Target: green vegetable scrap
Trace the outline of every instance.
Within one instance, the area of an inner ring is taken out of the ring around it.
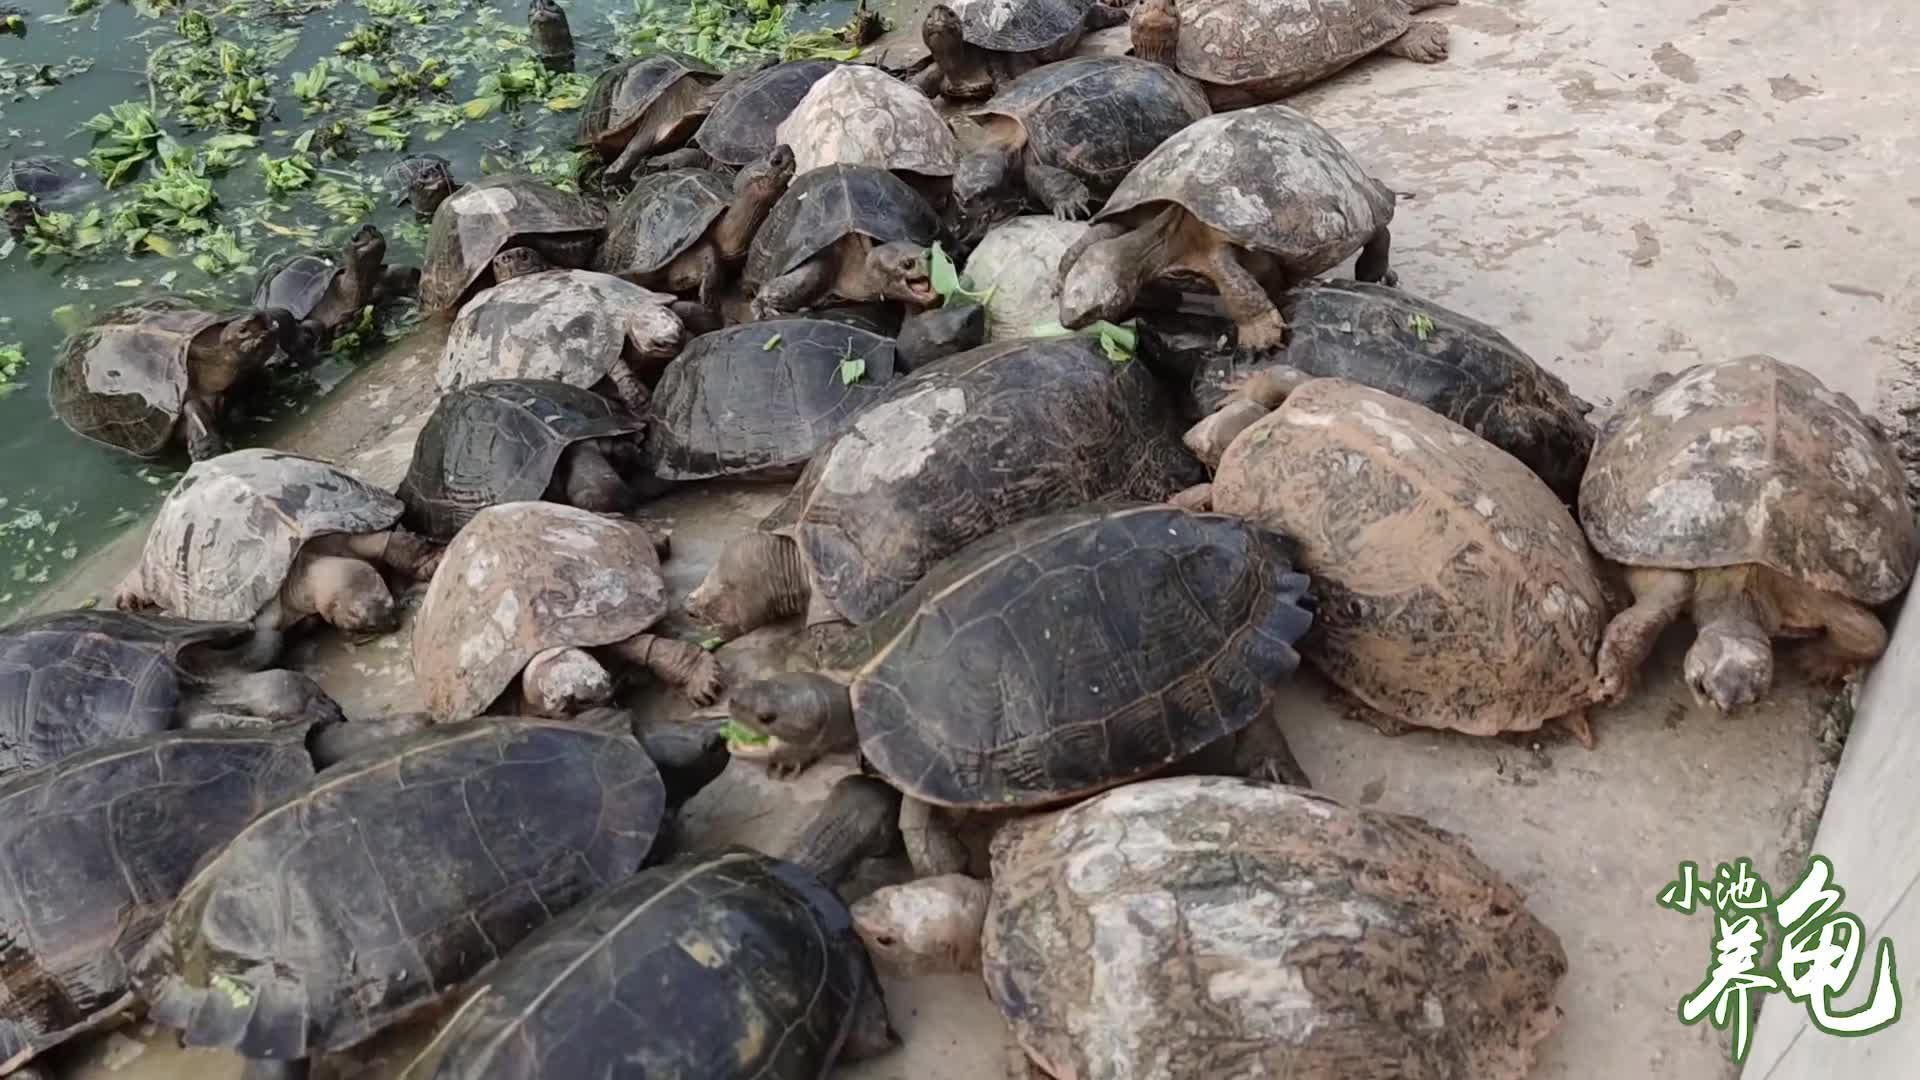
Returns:
[[[0,345],[0,399],[4,399],[20,388],[20,384],[17,377],[27,362],[22,345],[17,342]]]
[[[1116,364],[1123,364],[1132,360],[1137,351],[1137,334],[1131,327],[1131,323],[1124,325],[1098,320],[1077,331],[1069,330],[1057,321],[1040,324],[1029,329],[1028,336],[1037,337],[1053,337],[1076,333],[1097,337],[1107,357]]]
[[[838,376],[843,385],[851,385],[863,378],[866,370],[866,360],[862,357],[854,357],[852,349],[852,343],[850,339],[846,344],[843,356],[838,365]]]
[[[962,302],[968,302],[985,304],[991,300],[994,290],[977,291],[959,272],[952,260],[936,241],[929,250],[930,284],[944,304],[953,303],[956,297]]]
[[[111,107],[107,113],[96,114],[81,126],[95,134],[95,145],[89,154],[89,162],[109,190],[127,179],[155,154],[162,132],[150,107],[140,103],[124,102]]]
[[[858,54],[858,46],[850,43],[847,29],[793,34],[788,30],[789,5],[760,0],[635,0],[629,11],[613,13],[611,20],[631,51],[644,55],[665,50],[687,54],[720,67],[731,67],[776,55],[786,59],[824,58],[848,60]]]
[[[771,736],[753,730],[733,719],[729,719],[719,728],[720,732],[730,744],[745,746],[763,746],[771,741]]]
[[[306,189],[317,176],[317,167],[307,153],[297,152],[286,157],[276,158],[264,154],[260,155],[260,163],[267,191],[273,194],[281,194]]]
[[[1426,341],[1434,331],[1435,325],[1431,319],[1424,313],[1417,313],[1409,317],[1408,326],[1420,341]]]

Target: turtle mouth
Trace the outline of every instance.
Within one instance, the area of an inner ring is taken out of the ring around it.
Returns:
[[[759,762],[772,761],[784,746],[784,742],[755,717],[735,713],[720,729],[720,733],[724,736],[728,753],[742,759]]]

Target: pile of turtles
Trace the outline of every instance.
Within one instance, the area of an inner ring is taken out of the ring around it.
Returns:
[[[1592,747],[1588,710],[1622,699],[1665,626],[1685,614],[1698,628],[1683,673],[1698,699],[1731,711],[1769,692],[1777,638],[1820,680],[1856,673],[1887,645],[1877,609],[1908,586],[1920,547],[1900,465],[1879,425],[1801,368],[1764,356],[1734,358],[1653,379],[1605,419],[1495,328],[1401,290],[1389,260],[1396,196],[1326,129],[1278,100],[1376,51],[1428,64],[1446,57],[1445,26],[1412,18],[1413,0],[954,0],[927,11],[917,42],[880,42],[855,64],[811,59],[724,72],[662,52],[602,72],[578,130],[601,163],[574,193],[516,174],[456,184],[449,161],[415,157],[388,178],[433,223],[420,272],[390,271],[378,231],[267,270],[246,310],[216,313],[162,297],[114,308],[70,340],[52,382],[53,405],[76,431],[143,456],[182,442],[192,458],[109,609],[42,614],[0,631],[0,804],[6,804],[0,1076],[129,1012],[248,1059],[249,1076],[291,1076],[411,1019],[435,1025],[405,1077],[808,1077],[897,1045],[881,975],[976,967],[1035,1071],[1054,1078],[1386,1075],[1521,1078],[1556,1025],[1566,952],[1517,891],[1447,831],[1314,794],[1269,707],[1304,661],[1376,724],[1492,736],[1559,723]],[[410,290],[448,326],[436,404],[396,493],[311,457],[223,446],[223,403],[277,352],[309,353],[378,296]],[[859,764],[783,851],[703,850],[674,814],[733,761],[788,779],[837,754]],[[419,712],[348,719],[315,681],[281,665],[290,636],[399,629],[407,593]],[[649,499],[721,479],[788,486],[760,527],[734,537],[689,595],[671,593]],[[731,681],[714,646],[780,621],[803,629],[772,674]],[[661,682],[693,704],[692,720],[624,707],[634,680]],[[534,0],[528,18],[551,53],[572,56],[564,12]],[[912,868],[905,883],[851,893],[872,859]],[[1084,45],[1124,23],[1132,56]],[[704,629],[696,640],[668,629],[676,607]]]

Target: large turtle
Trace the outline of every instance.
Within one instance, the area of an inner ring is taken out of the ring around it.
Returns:
[[[1920,538],[1899,458],[1879,427],[1844,395],[1833,393],[1805,369],[1764,356],[1750,356],[1658,376],[1632,394],[1602,431],[1579,495],[1580,519],[1599,554],[1625,566],[1635,603],[1608,624],[1599,654],[1599,681],[1609,697],[1623,694],[1664,627],[1685,612],[1698,631],[1684,661],[1684,677],[1697,698],[1729,711],[1762,698],[1772,685],[1774,637],[1810,638],[1795,658],[1816,679],[1837,678],[1870,662],[1886,649],[1887,630],[1871,609],[1905,590],[1920,559]]]
[[[311,615],[345,631],[383,631],[398,622],[393,598],[376,565],[420,580],[431,576],[440,556],[438,546],[397,526],[404,506],[397,498],[326,462],[271,450],[253,449],[234,452],[194,464],[166,497],[147,536],[140,561],[115,590],[114,603],[124,611],[149,606],[189,619],[252,621],[268,629],[283,629]]]
[[[953,100],[990,98],[996,88],[1037,67],[1069,56],[1085,32],[1127,22],[1127,10],[1095,0],[953,0],[930,7],[921,23],[922,38],[940,74],[941,93]]]
[[[779,142],[775,131],[818,80],[839,66],[834,60],[803,60],[776,64],[737,82],[718,99],[692,139],[711,161],[730,168],[743,168],[768,156]]]
[[[384,282],[387,241],[375,224],[367,223],[355,230],[338,259],[303,252],[268,264],[256,280],[253,302],[257,309],[284,310],[299,324],[298,344],[288,350],[290,354],[304,355],[320,348],[330,336],[358,317],[363,308],[373,303]]]
[[[985,234],[966,259],[964,274],[976,289],[986,290],[987,340],[995,342],[1030,336],[1046,325],[1057,323],[1059,312],[1058,261],[1089,228],[1085,223],[1029,214],[1001,222]]]
[[[840,163],[871,166],[896,172],[929,200],[943,197],[958,156],[954,134],[925,95],[873,66],[845,65],[819,78],[780,124],[776,136],[779,142],[792,147],[799,174]]]
[[[65,341],[50,378],[51,409],[71,430],[87,438],[142,457],[155,457],[177,442],[185,442],[190,458],[199,462],[226,449],[219,423],[227,395],[260,374],[286,329],[284,323],[265,311],[217,313],[175,297],[158,296],[111,307]]]
[[[1182,494],[1181,501],[1258,521],[1298,540],[1300,568],[1314,576],[1319,614],[1315,634],[1302,651],[1331,681],[1377,712],[1372,718],[1392,731],[1403,723],[1482,735],[1534,730],[1556,717],[1590,747],[1585,708],[1600,696],[1593,660],[1608,613],[1597,566],[1571,514],[1549,487],[1519,461],[1430,409],[1340,378],[1306,380],[1288,393],[1268,371],[1247,400],[1279,405],[1227,445],[1211,486]]]
[[[502,717],[435,727],[364,750],[322,772],[306,789],[256,817],[186,882],[169,913],[130,967],[152,1022],[178,1029],[184,1045],[230,1048],[257,1062],[252,1076],[303,1076],[310,1056],[343,1050],[438,1003],[565,909],[637,871],[651,852],[673,790],[698,789],[698,782],[664,783],[663,769],[708,780],[718,772],[711,748],[687,743],[679,760],[654,760],[632,731],[628,714],[607,710],[580,723]]]
[[[885,611],[935,564],[971,542],[1018,521],[1103,498],[1163,499],[1205,474],[1174,437],[1171,410],[1151,375],[1137,364],[1115,365],[1089,337],[1071,336],[993,344],[948,358],[896,383],[885,399],[871,406],[814,457],[786,503],[755,533],[732,543],[687,602],[688,613],[732,636],[782,617],[806,613],[810,625],[870,622]]]
[[[589,266],[602,238],[607,215],[599,204],[526,176],[502,174],[465,184],[434,211],[420,288],[422,307],[436,313],[455,309],[476,290],[488,284],[496,255],[514,248],[532,248],[554,266],[576,268]]]
[[[559,1080],[612,1075],[819,1080],[832,1066],[881,1054],[898,1044],[877,977],[834,887],[860,856],[885,854],[899,797],[866,777],[848,777],[835,786],[828,805],[780,860],[740,847],[643,871],[577,906],[522,944],[470,992],[461,1006],[402,1074],[402,1080]]]
[[[952,195],[971,230],[979,231],[1023,210],[1028,196],[1059,218],[1084,219],[1154,148],[1194,122],[1211,114],[1205,97],[1192,82],[1164,66],[1126,57],[1082,57],[1044,66],[1014,80],[969,115],[984,131],[984,140],[957,164]]]
[[[279,635],[244,622],[217,622],[112,611],[70,610],[25,619],[0,630],[0,775],[53,763],[99,743],[178,728],[200,728],[272,721],[341,719],[338,707],[307,675],[287,670],[268,670],[279,653]]]
[[[1134,56],[1174,67],[1203,84],[1216,109],[1230,109],[1274,101],[1339,72],[1369,54],[1380,52],[1421,63],[1435,63],[1447,58],[1448,29],[1444,24],[1411,18],[1414,11],[1457,4],[1458,0],[1177,0],[1139,0],[1130,16]]]
[[[496,504],[545,499],[596,512],[621,512],[632,503],[632,492],[620,473],[637,455],[637,437],[645,424],[597,393],[552,380],[496,380],[466,385],[443,395],[417,439],[409,469],[396,494],[406,506],[402,521],[411,530],[436,541],[449,541],[480,510]]]
[[[456,189],[451,162],[442,156],[431,154],[414,154],[397,159],[383,172],[383,182],[392,195],[395,205],[410,204],[417,215],[431,216]]]
[[[1246,349],[1276,349],[1285,344],[1286,324],[1270,295],[1333,268],[1358,251],[1357,279],[1395,283],[1388,266],[1395,194],[1365,171],[1329,132],[1302,114],[1284,106],[1268,105],[1200,119],[1160,145],[1122,182],[1095,219],[1095,225],[1061,261],[1061,323],[1078,328],[1096,320],[1124,321],[1142,287],[1163,273],[1182,272],[1204,278],[1216,289],[1238,329],[1238,343]]]
[[[1456,837],[1410,816],[1355,809],[1303,789],[1222,777],[1180,777],[1130,785],[1057,813],[1012,822],[993,840],[993,887],[982,944],[986,985],[1020,1045],[1051,1077],[1437,1077],[1524,1080],[1537,1050],[1563,1018],[1553,999],[1568,965],[1559,937],[1526,908],[1522,895]]]
[[[588,649],[647,669],[700,705],[712,704],[722,688],[719,665],[700,645],[647,633],[668,611],[660,558],[665,539],[636,523],[550,503],[507,503],[479,511],[454,539],[417,615],[413,632],[413,667],[430,713],[440,721],[466,719],[490,710],[518,679],[518,697],[528,710],[543,715],[560,715],[609,700],[613,690],[610,674]]]
[[[729,701],[734,722],[766,740],[733,747],[735,755],[762,759],[789,775],[829,752],[858,749],[866,768],[903,790],[902,823],[916,873],[934,875],[965,870],[964,854],[929,807],[1000,811],[1062,803],[1155,772],[1249,728],[1299,663],[1293,644],[1310,626],[1306,577],[1293,571],[1287,538],[1248,521],[1153,504],[1086,507],[1033,518],[993,533],[939,564],[877,619],[850,635],[829,671],[785,673],[737,688]],[[1254,768],[1292,769],[1289,756]]]
[[[774,318],[833,298],[846,301],[895,300],[919,307],[930,307],[938,298],[932,287],[927,247],[937,239],[940,226],[935,213],[915,190],[890,171],[863,165],[835,164],[802,174],[792,182],[754,238],[744,270],[744,282],[752,294],[755,318]]]
[[[679,169],[642,176],[613,212],[611,228],[596,263],[598,269],[642,286],[677,293],[697,293],[702,307],[717,312],[728,281],[725,271],[742,261],[756,232],[796,172],[793,151],[782,144],[730,181],[704,169]]]
[[[577,141],[609,162],[604,175],[613,182],[623,181],[648,155],[677,148],[701,125],[714,101],[708,89],[721,78],[719,73],[701,61],[679,53],[663,51],[644,58],[628,60],[602,73],[592,88],[580,118]]]

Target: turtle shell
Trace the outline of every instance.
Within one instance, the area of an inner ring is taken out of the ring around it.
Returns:
[[[191,619],[250,622],[278,594],[303,544],[315,538],[335,534],[353,535],[383,531],[398,523],[403,507],[399,499],[330,464],[297,455],[259,448],[235,451],[195,463],[166,497],[148,534],[139,567],[141,594],[165,612]]]
[[[692,140],[715,161],[736,168],[744,167],[768,155],[778,144],[775,131],[818,80],[839,66],[834,60],[804,60],[776,64],[741,81],[718,99]]]
[[[987,290],[988,341],[1001,341],[1028,336],[1044,325],[1059,322],[1059,279],[1057,268],[1066,251],[1089,229],[1086,222],[1066,221],[1047,215],[1030,215],[1010,219],[993,227],[969,255],[964,273],[975,288]]]
[[[727,328],[697,337],[669,364],[653,394],[645,456],[654,475],[673,482],[725,476],[752,476],[778,480],[795,476],[814,453],[868,405],[880,398],[895,373],[894,341],[842,323],[804,318],[763,321]],[[859,365],[859,375],[848,381],[849,362]]]
[[[1225,451],[1212,484],[1214,509],[1262,523],[1298,540],[1300,568],[1314,576],[1320,615],[1306,655],[1330,680],[1382,713],[1414,724],[1482,735],[1529,730],[1584,707],[1594,689],[1594,658],[1608,614],[1594,559],[1569,511],[1547,486],[1520,462],[1451,421],[1413,403],[1346,380],[1315,379],[1294,390],[1281,407],[1246,429]]]
[[[6,1007],[0,1010],[0,1068],[10,1072],[41,1051],[64,1041],[132,1001],[127,965],[145,943],[200,859],[235,835],[255,814],[299,792],[314,775],[301,726],[241,731],[171,732],[99,747],[0,782],[0,856],[10,871],[0,878],[0,937],[10,956]]]
[[[608,156],[620,153],[647,109],[681,79],[691,77],[710,82],[719,79],[719,73],[699,60],[683,54],[664,51],[647,57],[623,62],[605,72],[596,80],[583,108],[578,130],[578,143]]]
[[[969,115],[985,125],[1001,117],[1024,128],[1027,152],[1040,163],[1072,171],[1099,193],[1111,192],[1153,149],[1194,122],[1212,114],[1205,95],[1192,82],[1164,65],[1130,57],[1076,57],[1039,67],[1011,81],[989,101]]]
[[[1832,392],[1808,371],[1763,355],[1693,367],[1634,392],[1604,428],[1579,494],[1580,517],[1594,546],[1604,557],[1627,565],[1695,569],[1757,563],[1811,587],[1877,606],[1904,590],[1920,557],[1920,532],[1905,492],[1904,470],[1893,448],[1847,396]]]
[[[642,176],[615,209],[609,233],[595,264],[605,274],[641,276],[657,273],[700,240],[725,211],[733,197],[732,184],[715,173],[702,169],[677,169]]]
[[[1447,1077],[1516,1080],[1531,1073],[1536,1048],[1560,1023],[1554,992],[1567,971],[1566,953],[1554,932],[1526,909],[1522,895],[1456,837],[1412,817],[1351,808],[1307,790],[1226,777],[1194,776],[1137,783],[1053,814],[1013,821],[995,836],[991,893],[982,940],[985,982],[1018,1042],[1049,1076],[1154,1076]]]
[[[537,247],[554,264],[565,268],[587,266],[607,218],[603,207],[587,199],[525,176],[499,175],[465,184],[435,210],[429,235],[421,291],[422,306],[433,312],[453,308],[490,269],[491,258],[515,242]]]
[[[794,493],[785,531],[796,540],[817,601],[856,625],[878,617],[938,562],[974,541],[1019,521],[1109,497],[1160,500],[1205,479],[1205,471],[1178,442],[1169,406],[1154,380],[1140,365],[1111,363],[1094,339],[1076,335],[989,345],[947,358],[895,383],[885,398],[867,408],[810,463]]]
[[[1293,645],[1312,623],[1305,576],[1294,572],[1285,536],[1223,514],[1196,514],[1166,505],[1095,506],[1028,519],[976,542],[934,568],[848,646],[862,658],[849,687],[864,762],[910,797],[938,805],[975,808],[1040,806],[1088,794],[1148,774],[1247,727],[1299,665]]]
[[[76,610],[52,613],[17,622],[0,631],[0,775],[53,763],[99,743],[158,732],[173,727],[195,651],[239,649],[252,638],[253,626],[239,622],[211,622],[127,612]]]
[[[1171,202],[1238,245],[1275,255],[1292,278],[1300,281],[1331,269],[1351,255],[1394,216],[1395,193],[1370,176],[1329,132],[1302,114],[1283,105],[1268,105],[1208,116],[1186,127],[1156,148],[1121,182],[1095,220],[1137,220]]]
[[[189,353],[194,337],[235,317],[206,311],[184,300],[164,296],[121,304],[101,313],[92,324],[67,339],[50,377],[50,400],[53,410],[68,427],[82,436],[142,456],[155,456],[169,446],[189,388]]]
[[[958,15],[964,40],[969,44],[1000,52],[1021,53],[1042,50],[1079,36],[1084,30],[1086,15],[1096,0],[951,0],[948,6]]]
[[[393,194],[396,205],[407,203],[411,198],[411,188],[418,181],[436,172],[444,172],[451,176],[452,163],[442,156],[431,154],[412,154],[397,160],[388,166],[383,175],[383,183]]]
[[[952,176],[956,161],[956,143],[952,132],[924,93],[872,66],[847,64],[819,78],[777,128],[776,143],[788,145],[794,151],[796,176],[835,163],[863,165],[936,177]]]
[[[262,271],[256,282],[253,303],[256,308],[288,310],[295,319],[305,319],[319,307],[340,270],[333,260],[313,254],[299,254],[270,264]]]
[[[1181,72],[1211,84],[1255,88],[1264,95],[1278,98],[1331,76],[1403,35],[1413,18],[1407,0],[1185,0],[1179,5],[1180,29],[1175,64]]]
[[[504,692],[535,653],[559,647],[591,648],[624,640],[649,628],[668,611],[660,560],[647,531],[631,522],[549,502],[499,504],[478,512],[448,546],[414,622],[413,663],[429,712],[441,722],[480,715]]]
[[[567,912],[517,949],[473,989],[461,1007],[402,1075],[403,1080],[450,1080],[488,1076],[559,1080],[595,1075],[617,1060],[635,1076],[811,1078],[825,1076],[853,1027],[857,1008],[875,992],[876,977],[839,898],[799,868],[746,849],[734,849],[641,872]]]
[[[23,191],[49,206],[60,205],[99,190],[99,184],[86,174],[76,171],[63,159],[49,155],[35,155],[8,161],[4,170],[0,170],[0,192]]]
[[[834,164],[797,175],[753,239],[743,273],[746,284],[757,287],[791,270],[850,235],[862,235],[877,243],[904,241],[930,245],[939,235],[940,224],[934,212],[910,186],[887,170],[862,165]]]
[[[460,310],[449,332],[435,376],[443,392],[478,382],[506,379],[547,379],[587,389],[604,379],[630,346],[645,354],[672,353],[685,333],[679,318],[667,307],[674,297],[642,288],[610,275],[584,270],[552,270],[514,277],[475,297]]]
[[[233,1048],[247,1057],[286,1060],[345,1049],[439,1000],[501,957],[556,914],[637,870],[652,846],[665,809],[665,787],[652,761],[631,736],[573,723],[502,718],[434,728],[384,743],[326,769],[302,792],[259,815],[195,873],[132,966],[133,980],[155,1023],[179,1029],[184,1045]]]
[[[549,488],[562,454],[576,442],[638,433],[643,424],[597,393],[550,380],[496,380],[463,386],[443,396],[417,439],[413,459],[397,494],[407,508],[402,521],[410,530],[443,542],[452,538],[478,511],[494,504],[540,500]]]

